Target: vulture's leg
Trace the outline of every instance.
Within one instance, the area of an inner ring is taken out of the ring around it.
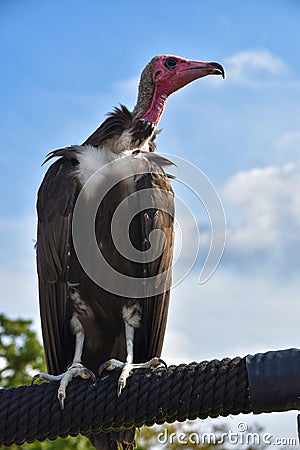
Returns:
[[[79,376],[84,379],[92,378],[94,382],[96,380],[95,376],[92,371],[88,369],[83,365],[81,361],[85,336],[83,328],[78,318],[74,315],[71,321],[71,328],[75,335],[75,350],[73,360],[71,366],[67,370],[62,376],[57,396],[62,410],[64,407],[64,401],[66,397],[66,389],[70,381],[74,378]]]
[[[60,386],[59,386],[57,395],[62,411],[64,408],[64,401],[66,397],[66,389],[70,381],[74,378],[79,376],[84,379],[88,379],[90,378],[94,381],[96,380],[95,376],[92,371],[86,368],[81,362],[83,348],[85,336],[84,331],[80,322],[76,316],[74,315],[71,321],[71,327],[75,335],[75,350],[72,365],[68,367],[67,371],[61,374],[57,375],[51,375],[46,373],[42,373],[38,374],[33,377],[32,381],[33,383],[36,379],[52,381],[60,381]]]
[[[122,390],[126,385],[126,381],[130,374],[133,368],[132,366],[133,360],[133,350],[134,340],[135,328],[127,323],[125,321],[125,330],[126,344],[127,354],[126,361],[118,381],[118,388],[117,392],[118,396],[120,395]]]
[[[125,324],[125,332],[127,356],[125,363],[114,359],[112,359],[102,364],[99,369],[99,376],[105,369],[107,370],[122,369],[118,382],[117,396],[120,396],[121,392],[125,388],[127,379],[130,375],[132,371],[141,368],[147,369],[148,368],[154,368],[163,365],[167,365],[159,358],[155,357],[144,363],[133,363],[134,351],[133,353],[134,343],[134,338],[135,330],[140,324],[141,318],[140,313],[140,304],[136,303],[129,307],[125,306],[123,309],[123,317]]]
[[[117,395],[120,396],[121,392],[125,388],[127,379],[130,375],[132,371],[141,368],[145,369],[150,368],[154,368],[159,366],[163,364],[166,365],[160,358],[155,357],[148,361],[144,363],[133,363],[133,352],[134,338],[135,328],[132,326],[125,323],[125,332],[126,340],[127,356],[125,364],[123,366],[118,382],[118,386]]]

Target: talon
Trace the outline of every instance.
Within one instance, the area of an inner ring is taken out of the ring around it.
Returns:
[[[61,410],[63,411],[64,409],[64,401],[66,396],[65,393],[61,392],[58,392],[58,398]]]
[[[106,370],[112,370],[113,368],[110,360],[108,361],[107,361],[101,364],[98,370],[98,375],[101,377],[103,371]]]
[[[120,396],[122,391],[126,386],[127,379],[130,375],[134,367],[132,364],[127,362],[124,366],[122,370],[121,374],[118,381],[118,386],[117,393],[118,397]]]
[[[107,361],[106,361],[99,366],[98,373],[100,377],[102,373],[105,369],[106,370],[110,371],[116,369],[121,369],[124,367],[125,363],[122,362],[115,359],[111,359]]]
[[[126,384],[126,379],[123,378],[121,381],[120,377],[121,378],[120,376],[118,383],[117,395],[118,397],[120,396],[123,389],[125,388]]]
[[[158,358],[158,364],[159,362],[158,366],[161,365],[165,367],[166,369],[168,367],[166,362],[160,358]]]
[[[39,374],[36,374],[36,375],[32,377],[31,381],[31,385],[33,385],[36,380],[39,379],[40,379],[40,378]]]
[[[161,359],[157,357],[153,357],[148,363],[150,368],[154,368],[159,366],[162,365],[166,365],[166,363]]]
[[[95,384],[96,380],[96,377],[94,373],[89,369],[88,368],[84,368],[82,372],[81,377],[84,379],[92,379],[92,380]]]

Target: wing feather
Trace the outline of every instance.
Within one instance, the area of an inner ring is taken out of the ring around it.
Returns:
[[[142,176],[137,182],[137,189],[151,188],[151,202],[152,208],[140,214],[140,242],[149,242],[149,236],[152,230],[161,230],[165,238],[165,245],[162,253],[160,257],[150,262],[144,263],[143,272],[150,277],[166,272],[166,277],[162,278],[164,283],[160,290],[162,292],[155,296],[149,296],[145,291],[145,297],[142,301],[142,306],[143,310],[141,327],[137,330],[136,340],[137,346],[135,356],[136,360],[147,360],[153,357],[161,355],[167,320],[171,282],[171,271],[174,241],[174,232],[173,228],[174,212],[174,194],[168,177],[163,170],[160,165],[153,161],[151,162],[151,172]],[[158,251],[162,248],[161,238],[151,243],[156,246]]]
[[[49,169],[45,176],[38,193],[37,209],[38,213],[37,258],[37,267],[39,279],[39,290],[40,310],[45,354],[49,372],[53,374],[59,373],[65,370],[73,352],[73,339],[68,326],[71,314],[70,307],[67,300],[68,262],[71,239],[71,227],[72,213],[78,188],[77,182],[71,175],[74,167],[73,162],[61,157]]]

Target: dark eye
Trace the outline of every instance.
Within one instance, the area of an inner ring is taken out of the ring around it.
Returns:
[[[168,57],[165,61],[165,66],[169,69],[173,69],[177,67],[178,63],[176,59],[172,57]]]

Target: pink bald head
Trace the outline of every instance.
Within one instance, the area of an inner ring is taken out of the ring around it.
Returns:
[[[224,76],[224,69],[220,64],[213,62],[204,62],[188,60],[180,57],[169,55],[160,55],[154,58],[154,63],[153,67],[152,80],[154,84],[154,90],[151,102],[146,112],[141,117],[141,118],[157,125],[164,108],[165,101],[169,95],[195,80],[202,77],[213,74]]]

